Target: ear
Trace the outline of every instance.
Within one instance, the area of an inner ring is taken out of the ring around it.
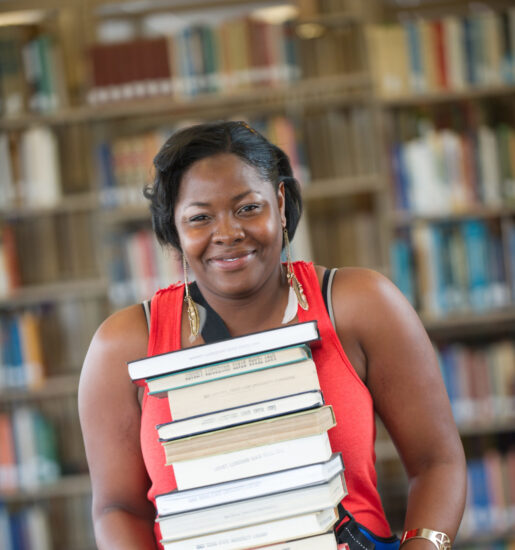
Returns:
[[[282,228],[286,227],[285,203],[286,202],[285,197],[285,186],[283,181],[281,181],[278,187],[277,194],[278,204],[281,218]]]

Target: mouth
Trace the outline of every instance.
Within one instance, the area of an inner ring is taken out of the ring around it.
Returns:
[[[208,261],[209,264],[221,270],[234,270],[239,269],[248,264],[255,255],[256,251],[252,250],[250,251],[232,252],[212,257]]]

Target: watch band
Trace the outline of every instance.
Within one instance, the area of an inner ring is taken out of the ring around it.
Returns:
[[[407,530],[403,533],[400,544],[401,545],[411,539],[420,538],[428,540],[434,544],[437,550],[451,550],[451,542],[449,536],[445,533],[425,528],[419,528],[417,529]]]

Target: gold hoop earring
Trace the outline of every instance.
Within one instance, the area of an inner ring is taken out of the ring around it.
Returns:
[[[185,257],[183,253],[182,259],[184,275],[185,293],[184,300],[187,305],[187,311],[190,328],[190,331],[193,337],[197,337],[199,333],[200,323],[200,318],[199,314],[198,309],[194,301],[191,297],[189,291],[189,285],[187,277],[187,263]]]
[[[299,305],[305,310],[309,310],[309,305],[305,295],[301,284],[296,277],[292,266],[290,248],[290,244],[287,229],[283,227],[283,233],[286,253],[287,261],[287,272],[286,276],[289,283],[293,289],[296,295]]]

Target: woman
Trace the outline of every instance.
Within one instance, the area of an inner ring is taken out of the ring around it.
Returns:
[[[127,372],[127,362],[145,356],[201,344],[208,339],[240,335],[317,318],[323,343],[315,358],[324,397],[334,408],[338,425],[329,432],[333,450],[343,452],[349,493],[344,502],[350,516],[344,518],[338,532],[342,541],[368,548],[397,547],[399,540],[392,538],[375,486],[374,453],[374,412],[378,413],[395,442],[409,478],[405,544],[412,550],[445,548],[440,539],[454,538],[463,512],[466,478],[464,456],[432,347],[420,321],[400,292],[383,276],[370,270],[346,267],[336,271],[326,307],[321,291],[326,268],[300,262],[281,264],[281,252],[293,236],[302,210],[299,192],[287,156],[244,122],[224,122],[194,126],[177,132],[166,142],[154,160],[156,175],[153,187],[148,190],[155,232],[160,242],[178,249],[196,277],[191,297],[182,284],[159,291],[152,300],[150,329],[141,305],[133,305],[109,317],[96,332],[85,360],[79,391],[79,410],[93,487],[93,519],[99,549],[152,549],[160,547],[152,498],[175,487],[171,467],[163,466],[163,452],[157,439],[154,425],[171,420],[167,401],[145,396],[132,383]],[[208,313],[202,327],[195,326],[200,304]]]

